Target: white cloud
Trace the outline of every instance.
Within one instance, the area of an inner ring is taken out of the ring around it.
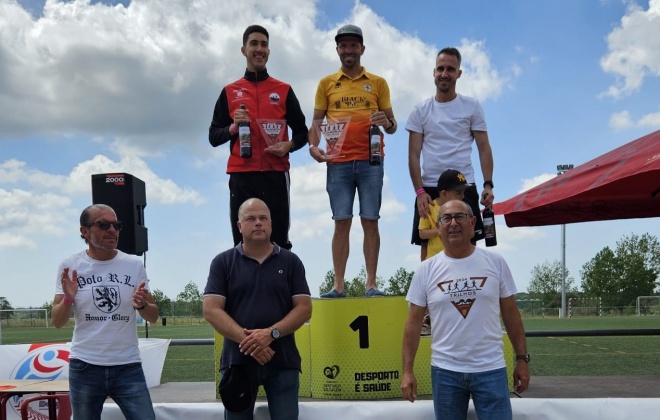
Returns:
[[[610,127],[618,129],[628,128],[634,125],[630,118],[629,112],[624,110],[620,112],[612,114],[609,123]]]
[[[635,122],[631,117],[629,111],[625,110],[611,115],[609,123],[610,127],[617,129],[625,129],[635,127],[653,127],[655,128],[660,127],[660,112],[650,113],[643,116]]]
[[[223,3],[221,8],[212,0],[188,1],[133,0],[128,6],[107,6],[80,0],[71,2],[47,1],[41,17],[33,18],[15,2],[0,4],[0,106],[1,139],[35,135],[50,137],[81,135],[114,139],[113,151],[141,156],[160,153],[172,146],[205,142],[213,107],[222,86],[242,75],[244,64],[240,51],[242,32],[249,23],[260,22],[271,32],[271,54],[268,67],[272,75],[292,83],[305,112],[312,112],[314,92],[319,79],[339,66],[333,37],[336,27],[320,30],[313,25],[317,13],[314,1],[284,1],[266,5],[262,2]],[[356,2],[349,19],[364,29],[366,50],[363,61],[368,70],[384,76],[390,84],[396,112],[407,114],[414,104],[434,92],[432,73],[437,48],[393,27],[366,6]],[[463,39],[460,47],[464,56],[464,77],[460,88],[462,93],[486,100],[500,95],[505,81],[491,62],[484,42]],[[389,57],[407,57],[403,60],[383,60],[380,51],[388,51]]]
[[[36,248],[36,243],[28,238],[24,236],[20,235],[16,235],[5,232],[0,232],[0,249],[17,248]]]
[[[553,178],[558,175],[554,174],[545,173],[535,177],[526,179],[522,179],[522,187],[518,190],[517,194],[519,194],[530,189],[547,181]]]
[[[484,41],[474,41],[467,39],[462,39],[459,49],[463,57],[462,68],[463,72],[459,83],[456,88],[463,94],[476,97],[483,101],[492,98],[496,98],[501,94],[503,87],[507,82],[506,78],[500,75],[497,69],[493,67]]]
[[[648,10],[644,10],[638,5],[630,2],[626,15],[622,17],[620,25],[613,30],[607,37],[609,53],[600,60],[601,67],[605,72],[614,74],[617,78],[616,83],[608,88],[602,95],[617,98],[639,90],[646,77],[656,77],[660,75],[660,0],[650,0]]]
[[[638,122],[639,126],[643,126],[660,127],[660,112],[654,112],[656,113],[651,113],[646,115],[641,118]]]
[[[0,228],[3,232],[3,247],[34,247],[39,235],[59,236],[65,233],[65,228],[76,220],[79,210],[72,208],[72,197],[91,196],[91,175],[96,173],[125,172],[131,173],[147,183],[149,200],[165,204],[183,204],[190,203],[197,205],[205,202],[198,192],[188,187],[180,187],[171,180],[160,178],[149,169],[144,161],[138,158],[127,157],[115,162],[103,155],[97,155],[92,159],[79,164],[67,175],[52,174],[27,167],[26,163],[13,159],[0,163],[0,185],[10,185],[20,187],[9,190],[0,188]]]

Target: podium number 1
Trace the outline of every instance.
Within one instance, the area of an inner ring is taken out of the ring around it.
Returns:
[[[359,331],[359,347],[362,349],[368,349],[369,345],[368,316],[364,315],[360,315],[348,326],[354,331]]]

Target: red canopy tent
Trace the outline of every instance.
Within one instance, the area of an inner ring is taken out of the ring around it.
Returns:
[[[496,214],[504,215],[508,227],[553,225],[605,220],[656,217],[660,216],[660,130],[624,145],[531,189],[503,202],[494,204],[493,209]]]

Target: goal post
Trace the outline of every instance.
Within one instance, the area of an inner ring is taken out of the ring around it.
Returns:
[[[638,296],[636,304],[636,313],[638,316],[645,315],[660,315],[660,296]]]
[[[49,327],[48,309],[42,308],[32,308],[28,309],[22,308],[16,309],[4,309],[0,310],[0,323],[7,327]]]

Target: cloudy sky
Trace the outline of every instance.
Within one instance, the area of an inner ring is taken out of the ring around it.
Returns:
[[[556,164],[579,164],[660,128],[660,0],[541,1],[517,0],[508,1],[290,0],[257,1],[169,0],[100,1],[0,0],[0,293],[15,307],[39,306],[53,297],[57,265],[66,256],[83,249],[77,222],[81,209],[91,203],[91,174],[125,171],[145,181],[147,190],[146,225],[150,231],[146,265],[153,285],[173,299],[191,279],[203,289],[212,257],[231,246],[226,167],[228,147],[211,148],[207,135],[214,105],[222,87],[242,76],[246,62],[240,51],[242,32],[248,24],[262,24],[270,31],[271,54],[267,69],[273,76],[291,83],[310,122],[317,80],[339,68],[333,36],[342,24],[353,23],[363,27],[366,50],[361,63],[370,71],[388,79],[399,132],[386,138],[386,177],[382,212],[379,275],[387,280],[400,266],[414,272],[418,264],[419,249],[409,244],[414,193],[407,170],[407,132],[402,128],[415,103],[434,94],[432,71],[438,48],[456,45],[465,56],[458,91],[482,100],[495,159],[495,201],[502,201],[556,175]],[[312,294],[316,296],[325,274],[332,267],[330,249],[333,224],[325,188],[325,169],[303,150],[292,155],[292,243],[305,265]],[[497,221],[498,251],[508,259],[520,290],[526,291],[534,264],[560,259],[560,226],[507,229],[501,216]],[[582,266],[604,247],[631,233],[660,235],[658,219],[643,219],[567,225],[567,267],[577,280]],[[363,264],[361,228],[355,219],[347,277],[355,277]],[[484,181],[476,165],[478,184]]]

